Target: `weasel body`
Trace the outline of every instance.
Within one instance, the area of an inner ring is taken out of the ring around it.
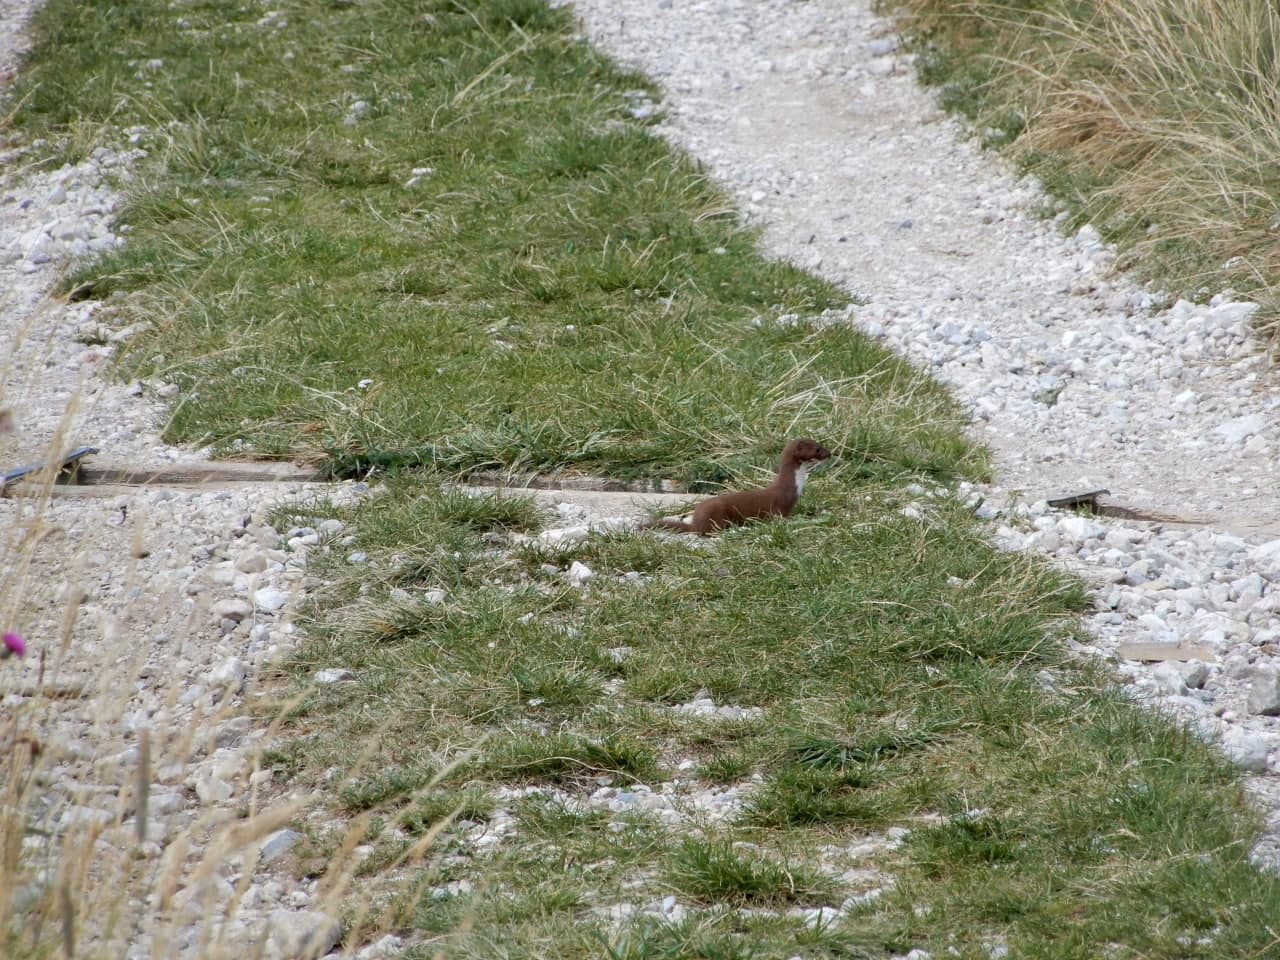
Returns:
[[[790,516],[804,487],[808,472],[816,464],[830,457],[830,451],[812,439],[799,439],[788,442],[783,452],[776,477],[769,486],[759,489],[726,493],[702,501],[696,505],[689,521],[669,519],[655,520],[649,526],[705,536],[731,525],[741,524],[751,520]]]

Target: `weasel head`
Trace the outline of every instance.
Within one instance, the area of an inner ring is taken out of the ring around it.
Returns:
[[[783,455],[792,461],[796,466],[809,465],[828,459],[831,455],[830,451],[814,440],[806,438],[789,441]]]
[[[830,451],[813,440],[805,438],[789,442],[784,452],[784,462],[790,462],[794,469],[795,488],[798,497],[803,491],[809,470],[815,465],[831,456]]]

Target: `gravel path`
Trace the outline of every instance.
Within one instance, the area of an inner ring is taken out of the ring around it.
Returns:
[[[999,480],[988,503],[1022,502],[992,515],[1001,545],[1058,556],[1101,584],[1087,655],[1114,656],[1120,643],[1193,641],[1207,660],[1119,666],[1131,689],[1221,739],[1270,810],[1275,834],[1256,849],[1259,863],[1280,864],[1280,789],[1274,745],[1280,744],[1280,548],[1271,444],[1275,442],[1273,376],[1247,341],[1248,306],[1221,296],[1208,305],[1173,304],[1107,270],[1113,256],[1089,230],[1065,239],[1032,212],[1041,194],[965,143],[962,132],[915,86],[891,26],[848,0],[577,0],[589,37],[660,81],[667,93],[661,132],[696,156],[738,197],[770,249],[833,278],[868,299],[848,319],[934,370],[966,399],[998,457]],[[244,698],[292,641],[290,613],[307,583],[307,551],[342,546],[339,526],[276,530],[265,521],[272,505],[291,498],[363,496],[360,484],[321,489],[293,484],[117,491],[107,496],[0,499],[0,627],[20,630],[47,658],[3,662],[3,706],[44,749],[41,792],[50,857],[63,836],[86,824],[105,823],[98,865],[133,854],[143,730],[149,737],[149,821],[141,853],[172,869],[173,884],[132,902],[131,959],[192,955],[206,938],[221,936],[232,951],[263,941],[267,956],[293,956],[300,939],[337,936],[315,885],[282,868],[297,837],[278,822],[232,852],[217,848],[243,810],[266,814],[288,802],[248,760],[265,731],[243,714]],[[175,388],[162,382],[121,386],[96,373],[135,329],[107,303],[62,304],[47,296],[65,259],[120,242],[111,225],[117,199],[104,181],[136,159],[122,130],[119,149],[103,149],[75,169],[43,170],[38,150],[0,141],[0,405],[11,410],[15,431],[0,435],[0,466],[29,461],[53,446],[95,443],[112,463],[159,464],[201,456],[165,447],[157,435]],[[1192,526],[1102,520],[1049,511],[1040,497],[1102,486],[1124,504],[1205,521]],[[30,0],[0,0],[0,84],[10,77]],[[567,527],[619,511],[609,504],[562,512]],[[62,699],[34,695],[38,682],[64,691]],[[397,946],[385,941],[358,954],[371,958]]]
[[[1248,337],[1252,305],[1218,294],[1206,304],[1175,303],[1110,270],[1114,257],[1090,226],[1067,238],[1034,211],[1045,199],[1035,183],[1016,178],[996,157],[979,152],[916,82],[893,25],[851,0],[574,0],[587,38],[657,80],[665,92],[658,131],[701,161],[735,196],[771,252],[818,271],[867,299],[848,320],[931,369],[972,407],[980,435],[996,452],[997,483],[986,491],[989,503],[1021,503],[995,516],[1002,546],[1053,555],[1099,584],[1098,611],[1088,619],[1097,640],[1081,653],[1112,658],[1122,642],[1194,643],[1208,660],[1119,664],[1133,694],[1177,713],[1222,744],[1251,777],[1274,832],[1256,851],[1258,862],[1280,868],[1280,784],[1274,747],[1280,743],[1280,657],[1280,493],[1275,482],[1277,379]],[[1044,497],[1109,488],[1112,502],[1195,521],[1191,524],[1123,522],[1049,511]]]
[[[1042,194],[963,140],[964,132],[914,83],[910,57],[901,53],[891,24],[844,0],[714,0],[679,4],[664,0],[579,0],[574,5],[591,39],[659,81],[667,93],[662,133],[688,150],[735,193],[772,252],[823,273],[870,300],[855,316],[857,324],[929,367],[971,404],[987,440],[997,450],[1002,485],[1036,497],[1105,486],[1123,503],[1180,515],[1223,514],[1234,524],[1276,519],[1275,408],[1274,376],[1246,341],[1248,303],[1152,309],[1162,298],[1107,270],[1113,258],[1090,228],[1068,239],[1032,211]]]
[[[252,760],[262,746],[266,723],[244,712],[262,674],[293,645],[292,611],[306,583],[305,555],[342,537],[341,524],[276,531],[266,519],[275,505],[322,495],[340,501],[364,495],[365,485],[224,484],[78,491],[0,498],[0,628],[25,637],[29,656],[0,662],[0,755],[33,745],[39,752],[36,778],[23,800],[37,827],[22,841],[29,871],[16,878],[19,910],[55,893],[64,862],[83,865],[88,881],[71,887],[80,941],[97,941],[102,953],[137,960],[244,955],[293,960],[308,942],[325,953],[338,937],[337,906],[288,862],[300,835],[284,826],[298,797],[284,794]],[[121,130],[118,149],[103,147],[78,166],[50,170],[38,147],[0,138],[0,472],[87,443],[102,449],[94,462],[142,468],[202,459],[202,451],[170,449],[158,437],[177,387],[161,382],[123,385],[99,375],[118,347],[139,329],[109,303],[63,303],[49,295],[66,261],[120,244],[111,216],[120,201],[108,183],[144,155]],[[0,85],[11,80],[32,5],[28,0],[0,0]],[[360,950],[359,957],[381,957],[398,945],[393,938]],[[0,778],[0,806],[17,799],[8,791],[21,788]],[[100,917],[116,924],[105,943]]]

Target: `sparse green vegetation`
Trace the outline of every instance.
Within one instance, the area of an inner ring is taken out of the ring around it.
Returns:
[[[531,958],[552,941],[559,956],[668,955],[674,942],[718,955],[768,956],[806,944],[814,957],[956,947],[967,957],[995,940],[1028,957],[1084,956],[1101,941],[1160,956],[1208,928],[1226,929],[1200,955],[1225,958],[1252,942],[1248,924],[1280,890],[1246,863],[1251,817],[1232,772],[1196,740],[1108,692],[1105,676],[1065,661],[1058,641],[1085,599],[1078,585],[1019,556],[993,554],[960,501],[931,499],[927,520],[902,517],[891,490],[814,482],[810,516],[728,532],[711,547],[648,533],[595,538],[528,563],[516,549],[504,559],[474,530],[459,539],[457,613],[371,645],[350,643],[359,614],[346,601],[398,553],[382,518],[430,509],[436,493],[407,476],[390,484],[378,507],[347,514],[374,570],[354,575],[337,557],[316,571],[336,581],[313,601],[312,642],[293,663],[300,679],[323,663],[344,662],[361,672],[356,694],[296,722],[314,776],[339,761],[351,742],[376,743],[369,765],[393,768],[407,756],[438,770],[454,762],[446,792],[538,788],[529,798],[497,802],[518,823],[519,839],[460,869],[473,888],[508,891],[498,904],[474,905],[473,939],[459,941],[456,955],[480,957],[498,941]],[[743,790],[736,817],[713,829],[690,807],[673,822],[647,811],[643,797],[681,793],[686,759],[705,788]],[[883,869],[897,884],[827,928],[810,929],[787,909],[835,907],[864,891],[843,886],[845,870]],[[674,893],[689,914],[673,925],[642,915],[625,924],[605,920],[611,905],[655,903]],[[696,718],[672,710],[704,691],[718,703],[763,709],[763,717]],[[842,861],[839,853],[900,826],[912,831],[900,846]],[[1173,921],[1155,918],[1144,904],[1173,902],[1180,884],[1203,893]],[[597,577],[575,589],[540,567],[549,560],[561,571],[575,559],[593,565]],[[382,922],[418,930],[443,922],[438,904],[427,919],[412,909],[384,914]],[[419,801],[405,794],[386,808],[416,824]],[[644,582],[625,578],[631,559],[648,571]],[[1056,677],[1052,692],[1038,678],[1047,668]],[[590,800],[604,782],[614,793]],[[480,744],[463,758],[459,744]]]
[[[939,87],[942,104],[969,117],[986,145],[1008,147],[1024,170],[1035,174],[1070,213],[1070,227],[1090,222],[1123,249],[1123,261],[1178,294],[1198,299],[1227,285],[1259,300],[1264,329],[1272,334],[1280,314],[1280,242],[1275,213],[1280,203],[1280,108],[1274,95],[1280,34],[1280,14],[1275,5],[1254,0],[1103,0],[1012,3],[1002,0],[898,0],[881,7],[906,13],[905,28],[915,38],[922,81]]]

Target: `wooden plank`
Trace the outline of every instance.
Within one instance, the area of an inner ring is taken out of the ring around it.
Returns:
[[[1117,655],[1124,659],[1146,662],[1187,661],[1191,660],[1210,661],[1215,659],[1213,652],[1203,647],[1192,644],[1131,642],[1119,644]]]
[[[70,483],[51,486],[48,482],[20,480],[0,488],[0,496],[33,496],[80,497],[115,496],[140,486],[193,487],[243,483],[328,482],[319,468],[276,462],[188,462],[146,467],[114,466],[80,466]],[[685,494],[683,485],[672,480],[620,481],[598,477],[531,474],[514,475],[494,473],[468,475],[456,481],[455,485],[512,490],[653,494]]]
[[[1059,508],[1066,508],[1079,506],[1096,507],[1098,497],[1109,494],[1109,489],[1097,489],[1080,493],[1047,498],[1046,502],[1050,507]]]
[[[67,699],[76,699],[83,698],[89,695],[90,691],[85,683],[67,682],[56,684],[20,684],[16,686],[0,687],[0,697],[13,695],[30,698]]]
[[[84,446],[70,451],[62,456],[12,469],[0,475],[0,490],[11,484],[39,474],[43,472],[63,480],[77,473],[81,468],[82,459],[99,451],[96,447]]]
[[[0,489],[0,497],[9,498],[28,497],[32,498],[69,499],[89,499],[136,495],[140,492],[140,486],[127,484],[97,484],[83,485],[73,484],[67,485],[22,481]],[[224,484],[211,484],[212,487],[226,486]],[[194,492],[200,488],[184,488]]]
[[[313,482],[325,479],[317,468],[277,462],[220,462],[178,463],[149,467],[107,466],[82,467],[78,474],[78,481],[83,484],[171,485],[188,486],[209,483],[242,482]]]
[[[671,480],[620,481],[588,476],[568,476],[533,474],[516,476],[493,473],[467,475],[459,480],[459,484],[480,487],[538,490],[554,490],[621,493],[685,493],[683,485]]]

